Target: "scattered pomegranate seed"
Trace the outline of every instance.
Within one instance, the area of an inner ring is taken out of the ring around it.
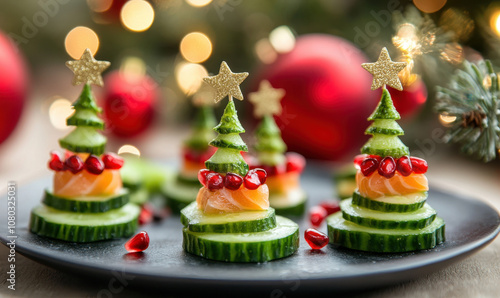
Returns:
[[[125,249],[129,252],[139,252],[143,251],[147,249],[150,241],[149,236],[146,231],[141,231],[125,243]]]
[[[198,179],[201,184],[206,187],[207,185],[206,183],[207,179],[207,175],[210,173],[216,173],[207,169],[201,169],[198,173]]]
[[[377,170],[379,163],[376,159],[372,158],[366,158],[366,159],[362,161],[360,165],[360,169],[363,175],[367,177]]]
[[[301,155],[297,153],[291,152],[290,152],[286,154],[286,171],[289,172],[301,172],[304,168],[306,163],[305,158]]]
[[[50,152],[51,158],[48,165],[50,169],[54,170],[55,171],[63,171],[65,168],[64,162],[61,159],[61,157],[59,153],[55,151]]]
[[[124,160],[120,157],[117,155],[113,153],[107,153],[102,156],[102,160],[106,169],[119,169],[123,166],[124,162]]]
[[[247,174],[245,175],[244,179],[244,183],[246,188],[252,190],[256,189],[261,185],[265,183],[267,176],[267,175],[266,171],[260,168],[254,168],[256,169],[249,170]]]
[[[396,168],[399,173],[403,176],[409,176],[412,172],[413,171],[411,161],[409,157],[407,156],[403,156],[397,160],[397,164]]]
[[[315,227],[319,227],[327,216],[328,216],[328,212],[323,207],[319,206],[315,206],[311,208],[309,212],[310,220],[311,224]]]
[[[239,175],[234,173],[227,173],[224,180],[224,186],[227,188],[231,190],[235,190],[239,189],[243,182],[243,178]]]
[[[220,189],[222,189],[224,186],[224,178],[218,173],[215,172],[207,174],[206,179],[207,186],[210,191],[214,191]]]
[[[319,206],[320,206],[323,208],[327,211],[327,215],[330,215],[335,213],[341,210],[338,202],[334,201],[325,201],[321,202]]]
[[[412,167],[415,174],[422,174],[426,173],[428,169],[428,165],[426,161],[423,159],[415,157],[410,157]]]
[[[138,220],[139,225],[143,225],[151,223],[153,219],[153,216],[154,212],[152,207],[150,204],[146,203],[141,208],[141,209]]]
[[[329,241],[329,237],[325,234],[315,229],[310,228],[305,231],[304,236],[305,239],[312,249],[316,249],[314,250],[320,249],[327,245]]]
[[[101,174],[104,170],[104,164],[97,156],[93,155],[89,155],[85,162],[85,169],[90,173],[97,175]]]
[[[357,170],[358,169],[359,169],[361,164],[368,156],[367,154],[362,154],[355,156],[354,160],[354,164]]]
[[[71,156],[65,160],[65,166],[74,174],[78,173],[79,172],[84,169],[84,164],[80,157],[76,155],[73,155]]]
[[[378,173],[382,176],[386,177],[387,179],[392,178],[395,174],[396,168],[396,164],[394,158],[387,156],[382,159],[378,168]]]

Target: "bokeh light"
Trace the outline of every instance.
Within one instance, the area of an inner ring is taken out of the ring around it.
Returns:
[[[500,36],[500,10],[497,10],[493,12],[490,18],[490,25],[494,33]]]
[[[193,32],[186,35],[182,40],[180,44],[180,51],[182,56],[188,61],[194,63],[200,63],[206,61],[210,56],[212,52],[212,44],[209,38],[204,34],[200,32]]]
[[[112,5],[113,4],[113,0],[87,0],[87,3],[90,9],[95,12],[100,13],[107,11]]]
[[[211,0],[186,0],[186,2],[190,5],[194,7],[202,7],[207,5],[211,3],[213,1]]]
[[[150,3],[146,1],[142,0],[129,0],[122,8],[120,14],[120,18],[122,23],[124,27],[131,31],[137,32],[141,32],[146,30],[150,28],[154,20],[155,14],[154,10]]]
[[[443,113],[439,115],[439,121],[440,121],[442,125],[447,127],[451,126],[453,122],[455,122],[457,118],[456,116],[452,116],[445,113]]]
[[[53,101],[49,108],[49,118],[51,123],[55,128],[61,130],[65,130],[69,128],[66,124],[66,120],[73,112],[72,105],[70,101],[66,99],[62,98],[58,98]]]
[[[443,8],[447,1],[448,0],[415,0],[413,1],[416,7],[423,12],[428,13],[433,13]]]
[[[208,76],[208,72],[202,65],[193,63],[182,62],[177,65],[175,70],[175,74],[177,82],[181,90],[187,95],[191,95],[195,93],[200,88],[203,81],[201,80],[205,77]]]
[[[124,76],[127,81],[131,82],[139,80],[145,76],[146,72],[146,66],[143,60],[140,58],[132,56],[129,56],[124,59],[120,66],[120,73]]]
[[[290,51],[294,48],[295,42],[295,37],[293,33],[288,26],[280,26],[271,31],[269,38],[271,44],[275,50],[279,53],[286,53]]]
[[[276,60],[278,55],[276,51],[275,51],[268,38],[264,38],[260,40],[255,44],[255,52],[260,61],[266,64],[270,64],[274,62]]]
[[[99,39],[96,33],[92,29],[83,26],[79,26],[74,28],[66,35],[65,42],[65,48],[67,53],[74,59],[79,59],[83,53],[86,48],[89,48],[92,54],[95,56],[98,50],[99,46]]]
[[[119,148],[117,153],[120,155],[123,154],[130,154],[134,155],[139,156],[141,155],[140,150],[136,147],[132,145],[127,145],[129,144],[125,145],[124,145]]]

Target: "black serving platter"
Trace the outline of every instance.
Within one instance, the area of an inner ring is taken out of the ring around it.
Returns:
[[[312,291],[339,291],[362,290],[404,282],[441,269],[468,256],[491,242],[499,232],[500,218],[498,212],[488,205],[478,200],[432,189],[429,193],[429,203],[446,222],[446,242],[433,249],[409,253],[381,254],[362,252],[328,246],[319,251],[312,251],[303,238],[303,231],[309,227],[306,217],[297,219],[301,228],[301,244],[298,252],[291,257],[266,263],[256,264],[226,263],[206,260],[186,253],[182,250],[182,227],[177,216],[172,215],[163,221],[140,227],[150,233],[150,246],[144,253],[128,254],[124,248],[125,239],[83,244],[70,243],[43,238],[30,233],[28,229],[30,209],[39,203],[44,189],[50,185],[52,179],[48,177],[19,187],[17,202],[17,228],[16,251],[21,254],[43,264],[90,278],[120,279],[128,285],[160,290],[179,291],[187,294],[219,292],[221,288],[232,293],[258,293],[279,297],[284,293],[306,293]],[[309,207],[333,196],[333,190],[330,172],[327,168],[309,165],[302,178],[302,183],[310,198]],[[7,224],[1,224],[0,229],[0,241],[5,244],[8,240]],[[6,202],[0,205],[0,222],[7,223]],[[326,225],[319,229],[326,232]]]

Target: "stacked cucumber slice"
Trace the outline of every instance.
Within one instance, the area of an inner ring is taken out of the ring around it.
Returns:
[[[234,213],[214,214],[206,214],[197,208],[197,203],[193,202],[181,211],[181,221],[184,225],[183,234],[183,249],[189,253],[212,260],[231,262],[264,262],[289,256],[296,252],[299,245],[299,228],[297,224],[287,218],[276,216],[273,208],[261,211],[247,211]]]

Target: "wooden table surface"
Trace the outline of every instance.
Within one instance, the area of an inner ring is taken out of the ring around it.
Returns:
[[[468,258],[442,270],[403,284],[346,296],[365,297],[500,297],[500,239],[495,239],[490,245]],[[43,101],[28,106],[21,124],[8,142],[0,146],[0,191],[4,194],[7,181],[15,181],[21,186],[34,179],[50,173],[44,166],[50,150],[57,149],[57,140],[67,132],[54,130],[49,121]],[[17,279],[15,292],[8,289],[5,274],[8,265],[7,261],[8,249],[0,244],[0,267],[2,271],[0,286],[0,296],[5,297],[15,296],[32,297],[100,297],[99,291],[108,287],[108,281],[92,281],[39,264],[18,254],[16,259]],[[482,164],[465,159],[453,159],[439,150],[427,157],[431,166],[427,176],[433,186],[470,196],[487,202],[500,211],[500,175],[495,166]],[[156,159],[176,158],[184,130],[179,129],[155,127],[143,138],[129,142],[138,145],[144,155]],[[147,293],[142,290],[124,288],[116,297],[168,296],[168,293]],[[109,144],[111,150],[116,149],[123,141]]]

